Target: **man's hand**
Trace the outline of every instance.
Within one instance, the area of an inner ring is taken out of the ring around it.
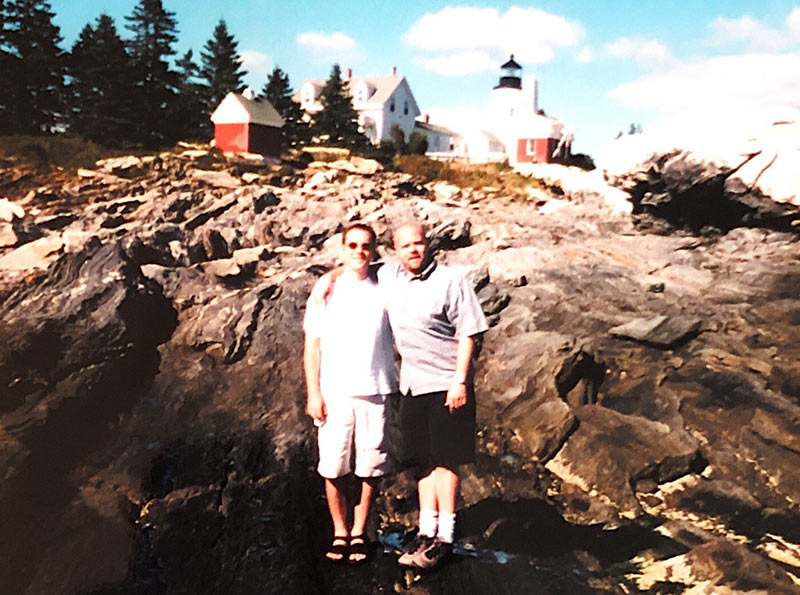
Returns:
[[[467,399],[467,390],[464,383],[454,382],[451,386],[447,393],[445,401],[445,406],[448,407],[451,413],[456,409],[465,406]]]
[[[317,304],[321,304],[326,303],[332,293],[336,279],[343,273],[343,267],[339,266],[318,279],[313,288],[310,295],[312,301]]]
[[[307,401],[306,411],[307,415],[313,419],[315,423],[320,424],[324,423],[327,415],[327,410],[321,394],[317,393],[315,394],[309,393]]]

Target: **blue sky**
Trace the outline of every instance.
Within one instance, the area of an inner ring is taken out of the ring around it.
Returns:
[[[197,58],[220,17],[237,40],[248,71],[247,82],[259,90],[274,64],[286,71],[295,90],[307,78],[326,78],[334,61],[353,69],[354,76],[390,74],[393,66],[408,79],[420,109],[445,124],[480,117],[499,74],[499,66],[513,52],[525,75],[536,75],[539,87],[539,105],[575,131],[574,151],[595,154],[601,145],[634,122],[646,126],[665,117],[696,110],[757,110],[778,104],[800,108],[800,1],[770,0],[688,2],[681,0],[600,2],[583,0],[551,0],[532,3],[479,2],[466,4],[415,0],[396,2],[238,0],[226,3],[163,0],[165,7],[176,14],[179,27],[178,54],[192,48]],[[124,17],[132,12],[137,0],[51,0],[66,48],[70,48],[82,27],[103,12],[112,16],[125,37]]]

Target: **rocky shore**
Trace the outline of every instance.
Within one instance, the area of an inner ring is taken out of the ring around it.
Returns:
[[[774,160],[752,144],[738,162],[683,150],[643,155],[621,170],[586,172],[554,165],[531,168],[539,183],[520,196],[421,181],[361,159],[280,168],[242,159],[227,162],[200,148],[99,162],[96,169],[42,178],[18,166],[0,169],[0,459],[4,475],[0,490],[0,591],[7,593],[351,593],[356,592],[473,593],[797,593],[800,589],[800,186],[788,186],[769,167],[800,167],[798,153],[777,152]],[[440,259],[467,270],[492,325],[483,342],[477,379],[479,461],[464,474],[457,554],[446,568],[420,576],[397,568],[394,553],[414,523],[414,479],[404,473],[383,482],[377,504],[376,555],[371,565],[356,570],[325,565],[320,554],[329,536],[321,484],[314,471],[314,429],[304,414],[301,323],[305,299],[316,277],[333,263],[342,227],[355,219],[374,225],[387,257],[392,225],[414,217],[428,223]]]

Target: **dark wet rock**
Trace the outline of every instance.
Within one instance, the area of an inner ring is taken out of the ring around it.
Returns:
[[[681,317],[671,317],[662,315],[646,319],[635,319],[622,325],[611,328],[608,332],[614,336],[630,339],[658,347],[670,348],[694,337],[700,331],[701,321],[695,318]]]
[[[3,527],[17,538],[3,541],[0,564],[6,592],[21,592],[29,583],[46,585],[56,591],[72,590],[75,585],[63,572],[68,568],[83,581],[112,580],[124,577],[132,551],[124,510],[117,498],[97,502],[89,484],[81,490],[75,483],[76,474],[85,476],[86,457],[114,440],[115,426],[136,404],[157,373],[159,361],[158,345],[168,339],[176,325],[175,313],[156,285],[144,277],[117,245],[93,243],[82,252],[62,258],[40,283],[14,291],[3,303],[3,324],[0,330],[0,383],[4,388],[1,423],[13,457],[6,459],[0,509]],[[75,556],[76,548],[96,558]],[[78,543],[59,536],[72,534]],[[32,551],[42,552],[42,557],[31,557]],[[29,498],[31,493],[40,493],[40,498]],[[3,448],[4,460],[10,450]]]
[[[525,448],[533,458],[544,463],[554,456],[561,448],[569,435],[577,428],[578,424],[577,418],[570,407],[561,400],[551,400],[538,405],[531,401],[524,401],[513,408],[504,418],[508,428],[521,440]]]
[[[601,503],[616,511],[619,516],[633,518],[643,513],[631,486],[638,480],[650,477],[658,483],[663,483],[697,470],[695,463],[699,457],[699,442],[687,432],[673,430],[665,424],[617,413],[596,405],[579,407],[575,412],[579,425],[555,457],[547,463],[548,468],[565,481],[590,494],[597,494]]]
[[[220,259],[229,257],[230,253],[228,245],[221,233],[217,230],[208,228],[204,228],[202,234],[202,242],[206,257],[210,260]]]

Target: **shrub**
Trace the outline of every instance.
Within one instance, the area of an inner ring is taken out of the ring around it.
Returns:
[[[27,163],[42,171],[48,171],[54,168],[63,168],[69,170],[75,170],[81,167],[93,167],[96,161],[103,158],[120,154],[120,151],[114,151],[90,141],[84,140],[78,137],[59,134],[50,136],[30,136],[20,135],[0,137],[0,156],[7,158],[13,158],[20,162]]]

